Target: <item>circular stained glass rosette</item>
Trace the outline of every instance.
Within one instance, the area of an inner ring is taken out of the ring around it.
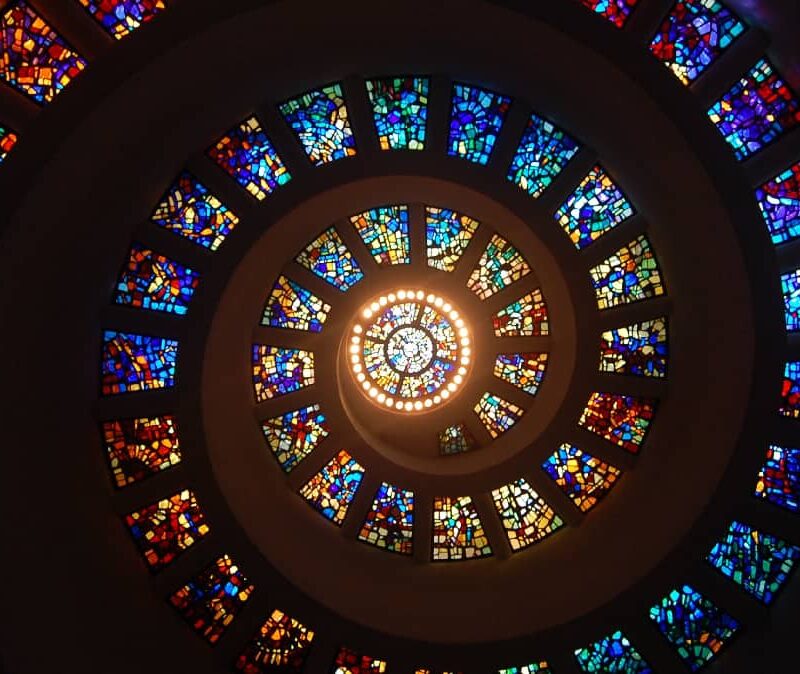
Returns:
[[[471,343],[469,331],[463,318],[444,298],[418,290],[400,290],[380,297],[362,309],[359,320],[352,327],[348,352],[352,373],[365,394],[377,405],[402,412],[418,412],[428,410],[449,400],[464,382],[471,360]]]

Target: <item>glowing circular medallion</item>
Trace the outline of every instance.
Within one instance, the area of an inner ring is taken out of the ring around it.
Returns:
[[[463,383],[471,360],[471,345],[469,331],[464,321],[448,302],[441,297],[418,290],[400,290],[380,297],[361,310],[361,322],[355,323],[352,328],[348,353],[353,374],[362,389],[372,401],[383,407],[405,412],[425,411],[448,400]]]

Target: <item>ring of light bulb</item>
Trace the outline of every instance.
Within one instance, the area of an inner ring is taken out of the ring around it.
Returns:
[[[378,297],[363,307],[351,329],[346,353],[352,374],[358,386],[373,403],[384,409],[405,413],[426,412],[451,400],[466,380],[472,360],[472,344],[469,329],[463,317],[443,297],[420,290],[401,289]]]

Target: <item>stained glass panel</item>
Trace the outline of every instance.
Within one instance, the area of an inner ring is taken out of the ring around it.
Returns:
[[[649,674],[653,671],[648,664],[621,631],[617,631],[585,647],[575,651],[575,657],[582,671],[588,674]]]
[[[473,449],[475,445],[475,441],[472,435],[463,423],[453,425],[449,426],[439,433],[439,443],[440,453],[447,455],[460,453]]]
[[[492,438],[497,438],[511,428],[521,417],[524,413],[523,409],[514,404],[487,392],[481,398],[475,406],[474,410]]]
[[[102,429],[109,465],[115,486],[121,488],[156,474],[181,462],[181,448],[173,415],[161,415],[163,416],[122,419],[103,422]]]
[[[621,470],[597,458],[568,443],[564,443],[542,464],[542,468],[555,482],[564,493],[569,496],[581,511],[587,512],[599,503],[601,499],[606,496],[621,475]]]
[[[117,39],[121,39],[152,19],[156,15],[165,8],[165,2],[161,0],[78,0],[108,33]]]
[[[315,294],[284,276],[280,275],[274,285],[266,304],[260,324],[267,326],[320,333],[332,307]]]
[[[646,398],[608,393],[593,393],[590,398],[580,419],[579,425],[632,453],[637,453],[643,443],[655,412],[656,400]]]
[[[173,387],[175,382],[175,370],[178,351],[178,342],[170,339],[106,330],[103,336],[103,344],[101,362],[102,395],[109,395]]]
[[[448,154],[486,165],[500,132],[511,102],[511,98],[476,87],[457,83],[453,85],[448,146]]]
[[[342,450],[300,489],[300,494],[317,510],[324,516],[336,524],[341,525],[347,513],[349,507],[361,483],[364,473],[364,469],[346,450]]]
[[[414,499],[414,493],[383,482],[380,486],[358,536],[359,540],[393,552],[410,555],[413,551]]]
[[[125,516],[125,522],[142,554],[152,570],[157,571],[168,565],[185,550],[207,534],[210,528],[193,492],[185,489],[177,493],[131,513]]]
[[[490,555],[492,552],[476,509],[469,495],[455,498],[447,497],[435,497],[433,508],[433,547],[432,552],[434,561],[455,561],[473,559]]]
[[[215,145],[208,149],[208,156],[256,199],[262,200],[280,186],[285,184],[291,179],[291,175],[255,117],[250,117],[231,129],[217,141]]]
[[[262,431],[274,455],[284,471],[288,473],[294,468],[309,454],[329,435],[330,429],[325,415],[321,412],[319,404],[314,404],[285,413],[262,422]]]
[[[297,349],[254,344],[253,349],[253,381],[256,399],[259,402],[290,393],[311,385],[315,383],[314,364],[314,356],[313,352]]]
[[[506,668],[498,670],[498,674],[552,674],[552,671],[546,661],[542,661],[538,663],[533,663],[523,666]]]
[[[304,670],[306,658],[315,633],[283,612],[275,609],[236,661],[235,668],[247,674],[288,673],[299,673]]]
[[[762,59],[708,110],[708,116],[731,147],[739,160],[746,159],[774,141],[784,133],[800,123],[800,105],[792,92],[766,59]]]
[[[755,196],[773,243],[778,244],[784,243],[800,236],[800,161],[756,189]]]
[[[333,674],[373,674],[386,672],[386,662],[382,660],[369,656],[361,655],[350,649],[342,647],[339,651],[334,662],[334,667]]]
[[[366,86],[372,109],[377,133],[382,150],[424,150],[428,106],[429,79],[420,77],[395,77],[389,78],[366,80]]]
[[[517,551],[543,539],[563,526],[563,521],[524,479],[520,479],[492,491],[493,502],[507,534],[512,550]]]
[[[784,376],[781,391],[781,404],[779,408],[779,413],[784,416],[796,419],[800,418],[800,361],[790,361],[785,364],[784,371]]]
[[[580,144],[555,125],[533,113],[528,122],[507,173],[507,178],[534,198],[538,197],[544,192],[577,152]]]
[[[351,217],[351,221],[367,248],[378,264],[410,264],[409,250],[410,246],[408,228],[408,207],[403,205],[381,207],[373,209]]]
[[[781,275],[781,284],[783,293],[785,322],[787,331],[792,332],[800,330],[800,269]]]
[[[666,377],[668,348],[666,319],[662,317],[602,332],[601,338],[599,371],[604,372],[659,378]]]
[[[508,241],[495,233],[491,239],[467,282],[467,287],[483,300],[502,290],[530,273],[531,268],[520,252]]]
[[[280,112],[293,130],[310,160],[317,166],[356,154],[355,139],[350,125],[348,113],[340,84],[333,84],[292,99],[279,106]]]
[[[296,256],[296,261],[339,290],[345,292],[363,278],[363,272],[335,229],[331,227],[321,234]]]
[[[547,364],[548,354],[542,353],[526,352],[528,353],[504,353],[497,356],[494,367],[494,375],[499,378],[517,387],[531,395],[536,394],[544,376]]]
[[[800,449],[783,447],[773,444],[768,447],[764,464],[759,471],[755,491],[755,495],[779,506],[794,512],[800,511]]]
[[[0,124],[0,164],[4,161],[8,154],[17,142],[18,138],[17,134],[7,127]]]
[[[665,292],[655,255],[646,236],[642,234],[598,265],[590,269],[590,273],[597,300],[598,308],[605,309],[663,295]]]
[[[540,290],[535,289],[496,313],[492,318],[495,336],[500,337],[525,336],[543,336],[549,334],[549,324],[547,308]]]
[[[450,272],[454,271],[458,261],[466,249],[479,225],[477,221],[467,216],[446,208],[426,207],[426,242],[428,266],[432,267],[441,271]]]

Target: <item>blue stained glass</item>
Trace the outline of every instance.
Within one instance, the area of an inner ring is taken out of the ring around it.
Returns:
[[[429,82],[428,78],[414,77],[395,77],[390,78],[367,80],[366,85],[373,111],[374,120],[380,144],[382,150],[394,150],[398,149],[415,150],[424,150],[426,129]]]
[[[800,161],[756,189],[755,195],[773,243],[780,244],[796,238],[800,235]]]
[[[652,672],[651,668],[620,630],[585,647],[575,651],[575,657],[582,671],[588,674],[648,674]]]
[[[174,340],[143,335],[106,330],[103,336],[103,344],[101,366],[102,395],[110,395],[173,387],[175,382],[175,371],[178,349],[178,342]]]
[[[314,356],[313,352],[299,349],[254,344],[252,348],[253,385],[257,401],[262,401],[290,393],[311,385],[315,383]]]
[[[622,28],[639,0],[580,0],[583,5],[609,21],[618,28]]]
[[[364,475],[364,469],[346,450],[342,450],[300,489],[300,494],[304,499],[325,517],[338,525],[342,524],[352,501],[360,485]]]
[[[784,447],[772,444],[768,447],[764,463],[759,472],[755,490],[755,496],[762,498],[788,510],[795,512],[800,511],[800,449]]]
[[[453,88],[448,147],[448,154],[481,164],[487,163],[498,137],[511,102],[510,98],[477,87],[455,83]]]
[[[321,234],[296,256],[296,261],[339,290],[345,292],[362,279],[364,275],[359,265],[348,249],[335,228],[331,227]]]
[[[781,283],[783,294],[786,330],[792,332],[800,330],[800,268],[781,276]]]

